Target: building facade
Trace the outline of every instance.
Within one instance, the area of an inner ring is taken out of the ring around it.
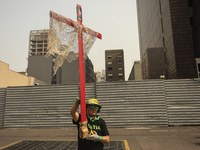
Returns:
[[[1,61],[0,62],[0,88],[5,88],[9,86],[28,86],[41,85],[45,85],[45,82],[43,82],[34,78],[34,77],[29,76],[28,77],[26,73],[22,73],[16,72],[12,70],[9,69],[9,65]]]
[[[48,34],[48,30],[33,30],[35,31],[30,31],[29,52],[28,64],[28,68],[27,71],[29,76],[32,76],[38,79],[43,81],[48,84],[64,84],[79,83],[79,63],[78,59],[75,60],[69,63],[66,59],[62,66],[63,67],[60,67],[55,75],[53,75],[53,67],[54,65],[53,60],[53,56],[47,57],[45,55],[47,52],[47,47],[48,43],[47,42]],[[85,79],[86,83],[96,82],[96,74],[95,74],[93,65],[89,57],[86,57],[84,61],[85,71]]]
[[[200,58],[196,58],[196,65],[198,74],[198,78],[200,78]]]
[[[105,59],[106,81],[123,81],[125,80],[124,67],[124,54],[122,49],[118,49],[120,50],[105,50]]]
[[[146,52],[144,53],[143,60],[144,67],[143,70],[143,74],[145,79],[153,79],[166,78],[166,69],[165,54],[165,50],[162,46],[161,48],[148,48]]]
[[[194,1],[199,7],[200,1],[194,0],[153,0],[149,1],[145,0],[137,0],[138,23],[139,31],[140,52],[140,56],[142,65],[142,73],[143,79],[148,79],[149,72],[145,71],[147,70],[151,71],[151,69],[146,69],[147,65],[146,60],[147,50],[154,48],[163,48],[164,52],[164,57],[166,73],[165,78],[170,79],[197,78],[197,71],[195,58],[198,58],[200,50],[198,47],[200,42],[199,33],[199,26],[195,27],[196,24],[199,24],[200,16],[196,14],[200,11],[194,7]],[[154,65],[157,65],[153,67],[159,67],[160,63],[156,63],[156,59],[149,60],[149,64],[151,60]],[[194,32],[198,32],[198,34],[194,34]],[[149,55],[152,52],[148,51]]]
[[[95,73],[96,73],[96,82],[106,82],[105,71],[104,69],[100,70],[101,69],[97,69]]]
[[[45,55],[47,51],[47,42],[48,34],[49,30],[45,29],[43,30],[32,30],[30,31],[29,42],[29,56],[41,55]]]
[[[141,65],[141,61],[134,61],[134,63],[130,74],[128,80],[142,80]]]

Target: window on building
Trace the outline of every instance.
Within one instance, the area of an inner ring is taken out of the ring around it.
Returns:
[[[112,74],[108,74],[108,77],[112,77],[114,75]]]
[[[119,67],[118,70],[121,71],[122,69],[123,68]]]
[[[108,71],[112,71],[112,67],[108,67]]]
[[[123,73],[118,73],[119,78],[120,77],[123,76]]]
[[[119,55],[116,57],[121,58],[122,58],[122,55]]]
[[[110,59],[113,57],[110,55],[107,56],[109,60]]]
[[[122,64],[122,61],[118,61],[118,64]]]
[[[113,62],[108,62],[109,65],[113,64],[111,63]]]

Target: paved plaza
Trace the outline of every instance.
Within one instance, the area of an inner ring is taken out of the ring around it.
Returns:
[[[175,127],[149,127],[127,128],[109,128],[110,135],[110,139],[112,142],[119,141],[124,141],[126,149],[130,148],[130,150],[200,150],[200,126],[177,126]],[[44,129],[0,129],[0,149],[3,149],[15,143],[19,143],[19,142],[28,140],[35,141],[76,141],[77,137],[77,128],[51,129]]]

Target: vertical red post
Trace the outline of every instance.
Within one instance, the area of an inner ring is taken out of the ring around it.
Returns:
[[[83,37],[82,28],[80,28],[78,32],[78,36],[79,52],[79,71],[80,87],[80,92],[81,108],[81,122],[82,124],[85,120],[86,122],[86,106],[85,89],[85,80],[84,65],[84,61],[83,44]],[[77,20],[80,25],[82,25],[82,11],[81,6],[77,4]]]

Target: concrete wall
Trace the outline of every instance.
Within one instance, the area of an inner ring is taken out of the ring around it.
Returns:
[[[77,58],[76,60],[75,60],[70,63],[67,61],[64,62],[62,67],[61,70],[62,70],[61,73],[61,78],[62,84],[71,84],[69,83],[79,84],[79,62]]]
[[[51,84],[52,72],[52,57],[47,57],[42,55],[40,56],[30,56],[28,62],[28,69],[27,71],[29,76],[32,76],[38,79],[47,83],[47,84]]]
[[[54,66],[53,62],[53,58],[52,56],[48,57],[42,55],[40,56],[29,56],[28,67],[28,75],[32,76],[48,84],[69,84],[73,83],[74,84],[78,84],[79,82],[79,62],[78,58],[75,60],[71,62],[67,62],[69,61],[65,60],[61,67],[57,71],[55,76],[53,76],[53,66]],[[93,69],[93,64],[89,59],[87,56],[87,58],[84,62],[85,67],[85,71],[86,83],[95,82],[95,76],[96,76]]]

